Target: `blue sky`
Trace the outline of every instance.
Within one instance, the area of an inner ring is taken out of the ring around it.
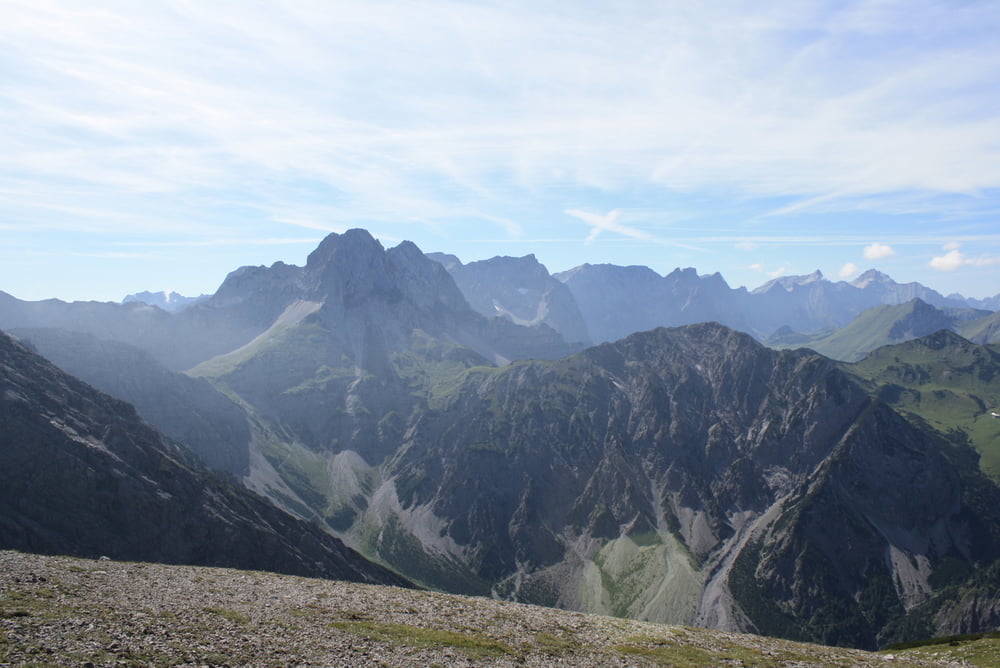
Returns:
[[[188,295],[214,291],[228,271],[245,264],[301,263],[325,233],[365,226],[388,247],[405,239],[470,260],[534,253],[553,272],[585,263],[645,264],[662,273],[688,265],[752,288],[775,276],[821,270],[833,280],[875,267],[897,278],[976,298],[1000,293],[1000,16],[997,2],[623,2],[199,1],[5,0],[0,13],[0,289],[23,299],[120,299],[130,291],[172,289]]]

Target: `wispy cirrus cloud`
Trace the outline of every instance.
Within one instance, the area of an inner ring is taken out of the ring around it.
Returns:
[[[565,213],[586,223],[591,229],[584,243],[590,244],[597,238],[600,233],[605,231],[619,234],[636,239],[649,239],[653,236],[646,232],[620,223],[621,211],[613,210],[603,215],[575,209],[565,210]]]
[[[405,214],[420,202],[415,218],[435,217],[457,198],[487,199],[507,188],[571,187],[613,189],[637,183],[674,190],[727,187],[750,196],[801,196],[804,207],[891,192],[966,193],[1000,186],[996,109],[1000,50],[983,46],[999,23],[996,12],[981,4],[943,12],[935,3],[886,3],[875,13],[863,2],[828,11],[795,3],[779,3],[747,14],[705,6],[678,12],[666,5],[641,12],[439,3],[435,12],[403,1],[345,7],[264,5],[241,7],[150,2],[127,10],[34,1],[10,3],[0,38],[22,67],[2,89],[7,117],[24,137],[1,163],[37,174],[81,179],[128,191],[159,192],[231,185],[250,174],[255,180],[302,178],[322,180],[343,194],[347,207]],[[941,46],[927,49],[922,30],[942,37]],[[966,41],[944,42],[949,30],[962,30]],[[888,46],[876,53],[867,41],[878,39]]]
[[[397,0],[374,3],[182,3],[160,0],[129,4],[59,0],[7,0],[0,29],[0,124],[0,219],[26,243],[51,230],[115,241],[119,236],[188,239],[284,238],[292,227],[328,232],[361,226],[439,246],[492,238],[523,245],[527,240],[575,238],[579,247],[641,249],[670,247],[680,263],[710,252],[721,258],[740,245],[762,255],[779,246],[871,245],[864,225],[855,226],[838,237],[800,220],[814,214],[920,216],[929,223],[990,222],[1000,208],[1000,10],[990,2],[948,6],[929,0],[814,4],[787,0],[759,5],[473,3]],[[878,232],[881,244],[902,251],[905,245],[939,246],[953,237],[968,245],[989,233],[938,227],[924,235],[905,226]],[[589,235],[578,239],[564,211],[605,212],[617,207],[620,216],[588,223]],[[682,210],[693,231],[679,229],[668,212]],[[653,263],[649,258],[629,255],[628,263]],[[592,243],[616,235],[616,244]]]

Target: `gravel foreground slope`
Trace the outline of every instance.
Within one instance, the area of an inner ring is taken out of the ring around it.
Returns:
[[[911,653],[877,653],[796,643],[768,638],[638,622],[490,600],[378,586],[223,569],[90,560],[0,552],[0,666],[490,666],[742,666],[747,667],[964,666],[969,664],[940,656],[921,656]]]

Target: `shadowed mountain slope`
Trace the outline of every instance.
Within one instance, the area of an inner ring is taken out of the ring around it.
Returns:
[[[0,332],[0,546],[28,551],[179,563],[224,566],[383,583],[406,584],[399,576],[368,562],[320,529],[295,519],[256,496],[191,465],[190,456],[139,419],[133,407],[101,393],[60,370],[7,335]]]
[[[168,370],[149,353],[124,343],[102,340],[83,333],[41,328],[37,329],[17,329],[10,332],[68,373],[83,380],[103,392],[131,403],[142,417],[167,436],[184,444],[209,467],[242,477],[249,474],[251,432],[245,412],[206,381]]]

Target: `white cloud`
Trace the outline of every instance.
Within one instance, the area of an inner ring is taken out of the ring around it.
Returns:
[[[962,243],[953,241],[945,244],[942,246],[943,250],[950,251],[959,249]]]
[[[840,278],[846,279],[858,274],[859,270],[858,266],[852,262],[848,262],[840,268],[838,274]]]
[[[940,271],[952,271],[956,270],[965,264],[966,260],[961,252],[956,249],[952,249],[942,256],[933,257],[929,262],[929,266]]]
[[[870,260],[878,260],[887,258],[896,255],[895,250],[889,245],[882,244],[878,242],[874,242],[865,248],[863,252],[865,259]]]
[[[762,264],[760,263],[754,263],[750,265],[749,264],[748,268],[755,271],[763,273],[764,269]]]
[[[735,244],[735,247],[740,250],[751,251],[757,250],[759,247],[759,243],[754,241],[740,241]]]
[[[943,255],[934,257],[927,263],[930,267],[939,271],[950,272],[965,266],[980,267],[993,266],[1000,265],[1000,257],[983,255],[978,257],[970,258],[965,256],[959,249],[960,245],[954,242],[943,245],[943,249],[948,251]]]

